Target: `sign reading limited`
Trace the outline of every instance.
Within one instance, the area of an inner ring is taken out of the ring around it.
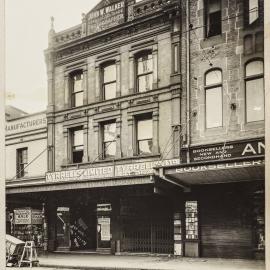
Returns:
[[[264,139],[259,140],[246,142],[235,143],[237,142],[231,143],[225,143],[221,145],[209,146],[197,148],[190,149],[190,161],[192,162],[209,161],[213,160],[230,159],[235,158],[252,156],[259,155],[265,155],[265,148]]]
[[[140,162],[129,164],[117,165],[113,166],[99,167],[79,169],[65,171],[53,172],[46,173],[46,182],[52,182],[84,180],[99,179],[117,177],[136,175],[150,175],[154,173],[154,167],[161,166],[165,166],[180,165],[180,159],[172,159],[168,160],[158,161]]]

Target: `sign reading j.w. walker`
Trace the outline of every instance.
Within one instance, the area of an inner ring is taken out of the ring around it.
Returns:
[[[265,155],[265,145],[263,139],[258,139],[258,140],[243,142],[238,142],[218,144],[213,146],[209,146],[194,148],[190,149],[190,161],[195,162],[215,160],[228,159],[246,157],[250,156]]]
[[[88,14],[88,34],[92,34],[109,28],[120,24],[124,22],[125,10],[125,1],[114,1],[106,0],[108,1],[103,1],[101,4],[105,3],[99,7],[99,6],[92,11]]]

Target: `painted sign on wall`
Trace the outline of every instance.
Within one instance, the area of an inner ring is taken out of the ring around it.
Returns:
[[[259,139],[261,140],[257,140],[246,142],[239,142],[219,144],[218,145],[201,147],[199,148],[194,148],[190,150],[190,161],[193,162],[208,161],[213,160],[230,159],[234,158],[251,156],[260,155],[265,155],[265,148],[264,139]]]
[[[92,11],[88,14],[88,34],[92,34],[109,28],[120,24],[124,22],[125,14],[125,1],[110,1],[106,0],[108,1],[103,1],[100,5],[100,7],[98,7]]]

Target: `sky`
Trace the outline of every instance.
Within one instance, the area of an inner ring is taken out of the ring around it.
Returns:
[[[6,52],[6,104],[17,107],[28,113],[32,113],[45,110],[47,105],[47,78],[44,51],[48,46],[48,34],[50,27],[50,17],[54,16],[54,27],[56,32],[63,30],[81,23],[81,14],[89,11],[101,0],[5,0]]]

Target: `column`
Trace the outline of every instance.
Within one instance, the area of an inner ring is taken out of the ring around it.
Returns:
[[[53,172],[55,167],[55,150],[54,146],[55,138],[55,134],[54,130],[55,130],[54,120],[54,116],[50,114],[50,116],[48,113],[47,118],[47,123],[48,137],[47,141],[48,149],[48,155],[47,159],[48,165],[47,163],[48,172]]]
[[[42,203],[42,212],[43,228],[43,234],[44,232],[43,236],[44,238],[43,247],[43,251],[46,252],[48,251],[48,225],[47,214],[48,214],[45,208],[46,208],[45,203]]]
[[[135,56],[131,55],[129,57],[129,94],[135,93],[134,92],[134,84],[136,74],[135,76],[134,71],[135,73],[134,67],[135,63],[134,62],[134,57]]]
[[[92,161],[94,160],[98,160],[102,158],[102,155],[100,154],[102,150],[101,140],[100,142],[99,137],[99,124],[98,122],[94,122],[93,126],[94,130],[94,137],[95,147],[96,145],[94,152],[94,156],[92,157]],[[98,159],[99,154],[100,156]]]
[[[116,97],[120,97],[121,95],[121,63],[119,58],[116,62]]]
[[[122,157],[121,142],[121,124],[122,122],[120,118],[117,118],[116,123],[116,135],[117,133],[116,142],[116,158],[120,158]]]
[[[52,50],[47,50],[45,53],[45,58],[47,70],[47,74],[48,92],[48,103],[47,112],[51,112],[54,111],[54,64],[53,59],[54,55]]]
[[[128,135],[129,133],[128,139],[128,143],[127,156],[131,157],[135,155],[136,144],[134,136],[134,120],[133,116],[129,115],[128,118]]]
[[[64,128],[63,131],[64,148],[64,150],[62,164],[66,164],[71,163],[70,149],[69,142],[68,129],[66,128]]]
[[[49,199],[48,197],[47,210],[49,211],[46,211],[47,216],[48,236],[48,243],[47,250],[51,252],[51,251],[55,251],[56,247],[56,242],[57,238],[56,231],[56,224],[57,216],[56,218],[57,212],[57,207],[56,202],[51,196]]]
[[[64,107],[65,109],[69,108],[71,103],[70,101],[71,97],[69,89],[69,82],[70,82],[69,78],[69,74],[65,74],[64,77]]]
[[[158,122],[159,118],[159,114],[158,110],[155,110],[153,113],[153,154],[159,154],[159,138],[158,140],[159,134],[159,130],[158,132],[159,127]]]
[[[95,90],[96,94],[96,101],[100,101],[102,97],[101,93],[100,84],[100,68],[101,67],[97,66],[95,68],[95,78],[96,88],[95,86],[96,92]]]
[[[83,162],[87,162],[89,161],[88,148],[88,125],[84,125],[83,130],[83,134],[84,150],[83,148],[84,153],[83,158]]]
[[[88,71],[89,70],[85,69],[83,71],[83,104],[86,105],[88,104]]]
[[[155,45],[152,52],[153,62],[153,89],[159,88],[158,87],[158,54],[157,45]]]

